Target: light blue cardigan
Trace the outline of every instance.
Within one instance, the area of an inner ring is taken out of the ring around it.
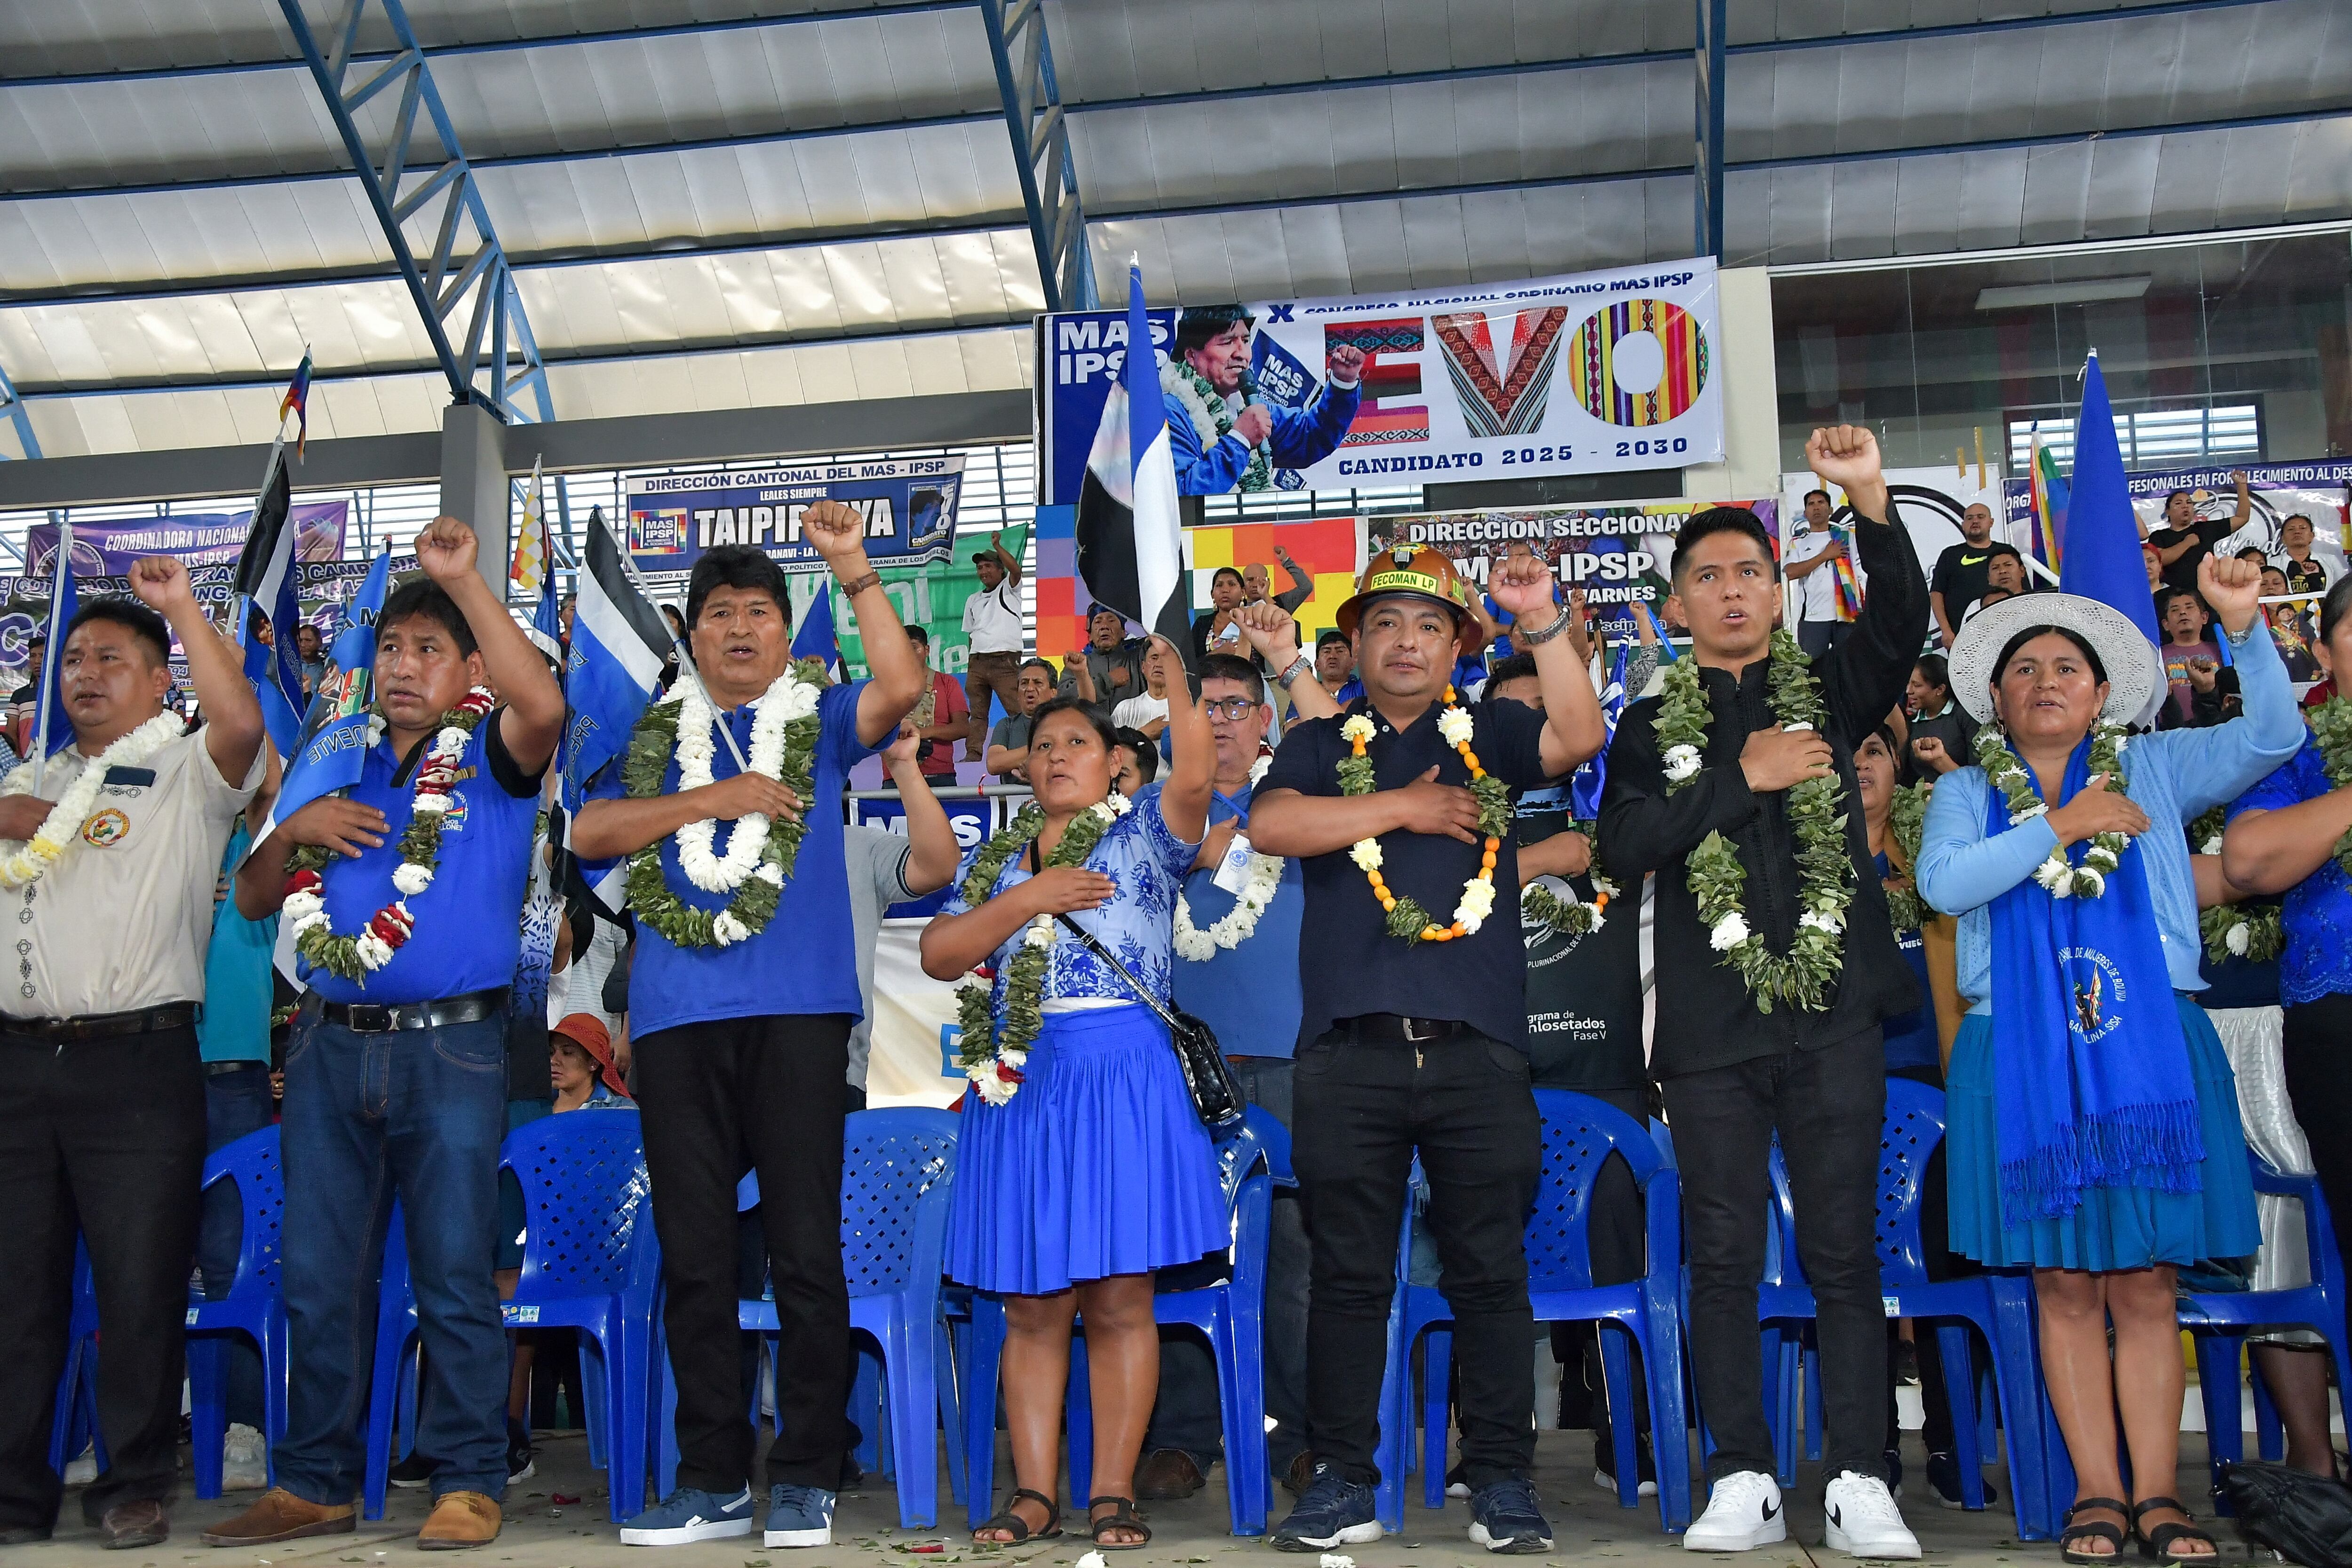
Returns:
[[[2202,945],[2184,825],[2216,804],[2231,800],[2295,753],[2305,735],[2294,692],[2272,640],[2258,617],[2242,643],[2232,640],[2230,653],[2240,673],[2244,716],[2215,727],[2165,731],[2130,738],[2121,757],[2129,795],[2151,821],[2126,853],[2143,856],[2173,986],[2179,992],[2204,988],[2198,967]],[[1990,903],[2032,873],[2056,845],[2056,834],[2042,816],[1987,838],[1989,781],[1982,768],[1972,767],[1948,773],[1936,783],[1926,817],[1916,881],[1923,898],[1937,910],[1959,916],[1957,947],[1958,988],[1971,1012],[1990,1010]]]

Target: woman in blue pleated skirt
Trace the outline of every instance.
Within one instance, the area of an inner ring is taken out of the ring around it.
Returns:
[[[2121,611],[2070,593],[2023,595],[1978,613],[1951,654],[1952,691],[1979,721],[1979,764],[1939,779],[1925,823],[1916,883],[1928,904],[1958,918],[1958,986],[1969,1006],[1947,1072],[1950,1246],[1989,1266],[2033,1269],[2045,1382],[2077,1476],[2078,1491],[2059,1542],[2067,1563],[2106,1563],[2136,1535],[2144,1554],[2165,1563],[2212,1563],[2216,1548],[2173,1496],[2184,1378],[2175,1307],[2175,1271],[2205,1259],[2251,1255],[2261,1239],[2231,1065],[2195,994],[2204,984],[2185,822],[2257,781],[2300,744],[2302,729],[2286,674],[2258,613],[2259,573],[2246,562],[2207,560],[2200,580],[2231,641],[2245,716],[2218,727],[2129,735],[2163,678],[2147,638]],[[2119,1413],[2138,1495],[2126,1504],[2116,1436]]]
[[[984,1024],[980,980],[968,981],[963,1061],[971,1079],[945,1251],[950,1279],[1004,1297],[1008,1333],[1001,1369],[1018,1490],[975,1538],[1010,1544],[1058,1533],[1059,1436],[1075,1313],[1084,1315],[1095,1426],[1090,1531],[1097,1547],[1132,1550],[1150,1538],[1133,1509],[1133,1474],[1160,1378],[1152,1271],[1227,1248],[1230,1226],[1212,1143],[1191,1102],[1167,1031],[1125,978],[1056,919],[1084,926],[1163,1006],[1170,996],[1174,902],[1203,837],[1214,747],[1204,712],[1180,697],[1170,709],[1175,758],[1165,784],[1147,786],[1130,801],[1114,792],[1115,734],[1097,710],[1074,698],[1049,701],[1034,714],[1026,766],[1036,800],[1010,827],[974,852],[959,873],[957,894],[923,934],[925,971],[945,980],[985,966]],[[1154,640],[1172,668],[1175,651]]]

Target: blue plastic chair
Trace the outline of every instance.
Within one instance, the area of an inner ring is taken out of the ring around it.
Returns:
[[[1616,1326],[1600,1339],[1622,1507],[1638,1507],[1637,1437],[1627,1337],[1641,1349],[1651,1408],[1670,1433],[1678,1434],[1685,1398],[1682,1321],[1677,1303],[1682,1253],[1678,1175],[1646,1127],[1602,1102],[1571,1092],[1544,1089],[1534,1092],[1543,1124],[1542,1165],[1523,1243],[1528,1259],[1530,1300],[1536,1322],[1591,1322]],[[1444,1507],[1451,1355],[1451,1314],[1438,1287],[1402,1285],[1390,1363],[1399,1373],[1383,1381],[1391,1401],[1382,1426],[1402,1439],[1381,1467],[1381,1506],[1384,1525],[1402,1529],[1402,1479],[1410,1461],[1410,1386],[1402,1374],[1413,1338],[1426,1328],[1423,1437],[1425,1507]],[[1645,1200],[1647,1272],[1641,1280],[1601,1287],[1592,1284],[1589,1250],[1590,1199],[1600,1168],[1612,1152],[1622,1154]],[[1685,1529],[1691,1508],[1687,1445],[1669,1438],[1654,1443],[1662,1530]]]
[[[582,1330],[583,1363],[602,1359],[602,1399],[583,1371],[591,1418],[604,1422],[611,1518],[618,1523],[644,1507],[654,1312],[660,1266],[637,1111],[601,1108],[538,1119],[509,1134],[502,1147],[501,1168],[513,1171],[523,1193],[527,1220],[521,1276],[501,1313],[508,1327],[571,1327]]]
[[[201,1183],[206,1189],[223,1179],[236,1182],[242,1207],[242,1230],[236,1271],[227,1295],[217,1301],[191,1297],[185,1318],[195,1495],[202,1500],[220,1497],[227,1420],[226,1394],[229,1334],[244,1334],[258,1345],[263,1367],[264,1435],[271,1481],[275,1484],[274,1451],[285,1434],[289,1355],[281,1281],[284,1190],[278,1127],[273,1124],[227,1145],[206,1159]]]
[[[2041,1391],[2038,1343],[2032,1325],[2028,1279],[2017,1275],[1982,1274],[1941,1281],[1927,1280],[1921,1239],[1919,1208],[1928,1161],[1946,1132],[1943,1092],[1908,1080],[1890,1079],[1882,1138],[1876,1235],[1885,1316],[1937,1322],[1936,1336],[1949,1396],[1964,1507],[1983,1509],[1984,1430],[1979,1420],[1968,1333],[1973,1324],[1992,1349],[1994,1387],[2007,1429],[2010,1478],[2021,1533],[2025,1539],[2045,1539],[2049,1519],[2036,1505],[2047,1493],[2039,1431]],[[1775,1414],[1776,1458],[1783,1486],[1794,1482],[1799,1398],[1806,1400],[1807,1427],[1816,1445],[1821,1427],[1817,1348],[1804,1347],[1801,1332],[1787,1332],[1779,1341],[1780,1354],[1767,1356],[1767,1408]],[[1759,1322],[1810,1324],[1817,1311],[1794,1240],[1795,1208],[1785,1164],[1776,1145],[1772,1155],[1773,1221],[1780,1239],[1779,1280],[1759,1288]]]
[[[864,1435],[858,1451],[860,1463],[895,1475],[902,1528],[930,1528],[937,1521],[939,1431],[957,1434],[961,1421],[940,1301],[942,1257],[961,1118],[947,1111],[919,1106],[853,1112],[845,1124],[841,1237],[854,1332],[870,1336],[881,1351],[881,1371],[870,1379],[862,1367],[851,1401]],[[675,1382],[669,1375],[665,1336],[657,1324],[654,1372],[658,1383],[656,1448],[659,1489],[666,1496],[676,1485]],[[782,1329],[772,1294],[739,1303],[740,1327],[776,1339]],[[739,1212],[761,1201],[756,1172],[738,1183]],[[950,1489],[961,1485],[963,1467],[950,1456]]]
[[[1272,1499],[1265,1427],[1264,1310],[1273,1187],[1294,1186],[1288,1133],[1270,1113],[1252,1105],[1239,1129],[1216,1145],[1220,1178],[1232,1224],[1231,1277],[1197,1289],[1158,1293],[1154,1299],[1156,1322],[1195,1328],[1207,1335],[1218,1368],[1221,1414],[1232,1534],[1263,1536]],[[975,1291],[965,1400],[968,1519],[975,1530],[993,1512],[996,1392],[1005,1331],[1002,1297]],[[1089,1498],[1093,1438],[1088,1369],[1083,1334],[1074,1334],[1066,1406],[1066,1453],[1071,1499]]]
[[[94,1445],[94,1457],[101,1473],[107,1467],[105,1442],[99,1420],[97,1402],[98,1315],[93,1278],[84,1241],[78,1236],[71,1283],[67,1355],[56,1392],[50,1448],[50,1467],[60,1475],[86,1441]]]

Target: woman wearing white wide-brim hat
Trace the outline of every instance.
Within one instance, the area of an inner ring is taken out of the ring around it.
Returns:
[[[2078,1477],[2077,1500],[2060,1544],[2068,1562],[2106,1561],[2131,1528],[2160,1560],[2211,1562],[2212,1544],[2171,1498],[2183,1382],[2173,1295],[2177,1266],[2254,1252],[2260,1234],[2228,1061],[2193,993],[2200,989],[2199,930],[2184,823],[2260,779],[2302,743],[2292,688],[2258,615],[2259,571],[2249,563],[2209,559],[2200,566],[2200,591],[2218,613],[2241,674],[2245,717],[2216,727],[2129,736],[2160,684],[2153,644],[2128,617],[2099,601],[2067,594],[2017,598],[1985,610],[1966,627],[1951,658],[1953,694],[1980,722],[1979,766],[1945,775],[1930,800],[1916,879],[1923,897],[1958,919],[1958,989],[1969,1004],[1947,1076],[1951,1246],[1988,1265],[2034,1268],[2046,1383]],[[2118,1407],[2142,1497],[2126,1511],[2115,1434]]]

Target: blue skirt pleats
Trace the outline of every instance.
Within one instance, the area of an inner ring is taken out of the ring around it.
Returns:
[[[1026,1061],[1024,1083],[1002,1107],[968,1101],[946,1242],[945,1272],[957,1282],[1001,1293],[1041,1296],[1077,1283],[1194,1261],[1229,1247],[1231,1232],[1212,1140],[1192,1105],[1167,1031],[1145,1007],[1125,1006],[1048,1014]]]
[[[1991,1018],[1981,1011],[1967,1014],[1954,1045],[1947,1083],[1948,1204],[1951,1249],[1988,1265],[2070,1269],[2103,1272],[2252,1255],[2262,1238],[2231,1068],[2210,1019],[2191,996],[2176,994],[2196,1092],[2202,1145],[2201,1191],[2175,1194],[2137,1187],[2104,1187],[2088,1190],[2073,1216],[2005,1227],[2001,1222],[1994,1097],[1997,1061]]]

